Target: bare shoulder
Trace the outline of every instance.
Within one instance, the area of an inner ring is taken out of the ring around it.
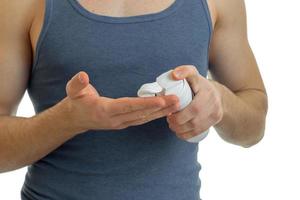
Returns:
[[[245,19],[246,15],[246,12],[244,0],[208,0],[213,8],[213,10],[215,14],[216,25],[221,26],[228,24],[232,24],[235,22],[239,23],[240,21]]]
[[[247,33],[247,25],[246,8],[244,0],[207,0],[213,2],[217,15],[216,22],[214,28],[214,33],[212,38],[209,59],[209,71],[213,78],[230,89],[231,91],[236,92],[251,89],[259,90],[265,93],[265,88],[263,82],[256,60],[249,43]]]
[[[2,20],[2,23],[7,22],[7,24],[9,23],[17,28],[19,26],[28,30],[29,30],[32,21],[35,13],[36,7],[39,1],[37,0],[25,0],[21,1],[17,0],[4,0],[0,1],[0,16],[1,16],[0,20]]]
[[[0,0],[0,25],[1,29],[0,34],[0,106],[0,114],[15,114],[19,103],[26,89],[28,80],[30,73],[30,68],[32,60],[32,53],[29,36],[31,26],[39,0]]]
[[[238,18],[241,22],[245,17],[245,9],[244,0],[206,0],[208,4],[209,9],[212,21],[213,28],[217,28],[215,27],[221,25],[223,26],[227,24],[231,24],[235,19],[237,22]]]

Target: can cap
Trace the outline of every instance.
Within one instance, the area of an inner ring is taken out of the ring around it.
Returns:
[[[167,90],[178,85],[178,84],[182,84],[183,80],[175,80],[172,78],[172,74],[171,74],[173,70],[170,70],[162,74],[156,78],[156,82],[163,88]]]
[[[137,93],[138,96],[143,97],[148,97],[155,96],[155,94],[160,92],[164,89],[156,82],[152,82],[154,83],[149,83],[143,84],[140,88]]]

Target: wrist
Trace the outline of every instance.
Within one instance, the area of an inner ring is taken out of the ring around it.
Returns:
[[[53,134],[57,134],[65,138],[71,138],[85,131],[83,128],[79,127],[75,120],[74,113],[73,115],[74,112],[68,98],[66,97],[63,99],[55,105],[42,112],[30,118],[33,123],[33,126],[37,128],[38,126],[42,129],[46,128],[52,132]]]
[[[223,85],[218,82],[214,80],[208,79],[212,84],[214,88],[215,88],[221,103],[220,107],[222,115],[221,114],[221,119],[214,125],[215,127],[220,126],[220,124],[224,121],[224,117],[226,114],[226,108],[224,98],[225,89],[224,85]]]
[[[75,112],[74,106],[72,104],[69,98],[67,97],[66,97],[60,101],[56,106],[55,109],[57,109],[57,113],[58,117],[62,121],[64,125],[63,126],[66,130],[66,131],[74,133],[74,135],[75,135],[79,134],[88,130],[79,123],[77,119],[78,117]]]

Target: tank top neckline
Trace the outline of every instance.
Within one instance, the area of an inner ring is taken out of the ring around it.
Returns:
[[[119,17],[104,15],[94,13],[85,8],[77,1],[79,0],[68,0],[69,2],[76,11],[83,16],[90,19],[97,21],[105,22],[110,23],[132,23],[141,22],[152,21],[154,20],[163,18],[173,13],[182,5],[185,0],[176,0],[170,5],[166,8],[161,11],[160,11],[153,13],[144,14],[131,16]]]

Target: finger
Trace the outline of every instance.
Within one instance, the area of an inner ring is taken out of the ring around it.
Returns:
[[[184,133],[190,131],[191,131],[197,127],[195,126],[197,126],[195,122],[196,120],[196,118],[193,118],[187,122],[181,125],[177,125],[169,122],[169,121],[168,117],[167,120],[169,124],[169,128],[173,130],[174,132],[179,133],[177,134]]]
[[[161,109],[152,113],[151,113],[147,116],[145,117],[148,118],[151,120],[157,119],[163,117],[167,116],[168,114],[173,113],[179,110],[179,105],[180,107],[179,103],[178,103],[171,105],[163,109]]]
[[[177,136],[181,138],[186,140],[204,133],[207,129],[202,129],[198,130],[194,129],[194,130],[186,132],[187,133],[181,134],[177,134]]]
[[[153,113],[162,109],[164,108],[159,107],[155,107],[153,108],[142,109],[135,111],[126,113],[118,115],[111,117],[113,121],[119,121],[123,123],[123,122],[134,121],[139,119],[143,119],[144,118],[152,113]]]
[[[186,123],[199,114],[201,108],[197,105],[196,105],[195,101],[192,101],[189,105],[180,111],[175,113],[173,113],[169,116],[167,117],[171,124],[172,123],[173,123],[177,125],[182,125]]]
[[[113,99],[112,102],[107,105],[107,112],[112,116],[118,115],[126,113],[133,112],[138,110],[142,110],[150,108],[163,108],[173,104],[180,101],[176,95],[165,95],[167,96],[147,97],[124,97],[116,99]]]
[[[142,118],[136,120],[124,122],[123,125],[123,126],[127,127],[130,126],[134,126],[144,124],[156,119],[166,116],[168,113],[173,112],[174,112],[179,109],[179,104],[175,103],[177,104],[172,105],[168,107],[155,112],[150,114],[149,116],[146,116]]]
[[[69,80],[66,86],[66,92],[69,97],[73,99],[79,96],[81,91],[89,84],[89,79],[88,74],[82,71],[80,71],[80,72],[73,76],[71,80]]]
[[[175,68],[172,73],[175,80],[180,80],[185,78],[189,84],[194,93],[198,93],[200,88],[200,85],[201,77],[203,78],[199,73],[197,69],[194,65],[182,65],[180,66]]]
[[[206,119],[208,120],[204,120],[201,122],[201,126],[199,126],[195,129],[182,133],[177,133],[176,135],[181,138],[185,139],[189,139],[190,138],[198,135],[201,134],[207,130],[211,127],[213,123],[211,119]]]

